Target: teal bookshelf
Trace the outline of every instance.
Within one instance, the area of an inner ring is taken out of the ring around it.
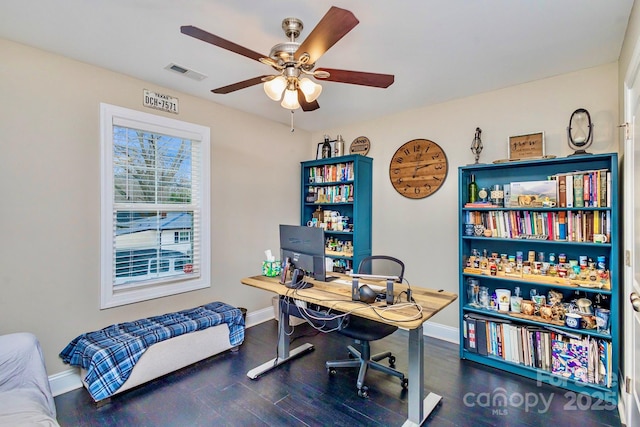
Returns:
[[[463,166],[458,169],[459,195],[459,261],[460,357],[617,405],[620,356],[620,282],[618,180],[618,162],[617,153]],[[513,206],[505,197],[503,206],[497,201],[469,206],[468,184],[473,174],[479,189],[504,188],[511,183],[552,180],[564,189],[562,200],[557,193],[549,200],[533,193],[534,198],[512,198]],[[474,292],[486,287],[490,299],[496,289],[507,289],[512,297],[518,287],[524,301],[518,314],[510,304],[505,311],[482,304]],[[572,200],[566,193],[566,184],[569,174],[572,180],[580,180],[590,190],[587,196],[581,186],[576,187]],[[597,328],[596,308],[610,310],[608,329]],[[568,312],[578,312],[579,330],[565,319]],[[481,225],[473,233],[467,224]],[[603,243],[597,234],[605,234],[608,240]]]
[[[371,255],[371,236],[372,232],[371,221],[372,197],[372,158],[359,155],[344,156],[301,162],[301,225],[313,224],[314,214],[320,210],[331,217],[330,221],[322,221],[326,225],[325,238],[333,242],[332,249],[327,249],[326,256],[334,260],[334,268],[348,270],[355,269],[364,257]]]

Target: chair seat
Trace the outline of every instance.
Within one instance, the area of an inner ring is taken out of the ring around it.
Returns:
[[[341,334],[357,340],[374,341],[381,339],[395,332],[398,328],[398,327],[355,316],[350,316],[348,325],[344,328],[339,330],[340,335]]]

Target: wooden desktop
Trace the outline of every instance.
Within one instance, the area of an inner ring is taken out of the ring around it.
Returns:
[[[359,302],[351,301],[351,286],[332,282],[321,282],[308,279],[314,287],[296,290],[288,288],[280,283],[277,277],[254,276],[241,279],[243,284],[276,293],[282,297],[287,296],[310,303],[396,326],[409,330],[408,347],[408,376],[409,380],[408,395],[408,418],[403,426],[420,426],[442,398],[433,392],[425,396],[424,385],[424,348],[423,323],[457,299],[456,293],[411,286],[412,296],[416,303],[422,307],[421,317],[415,319],[417,311],[415,307],[408,307],[397,310],[385,310],[382,318],[374,307],[382,307],[386,305],[384,302],[374,303],[368,307]],[[313,349],[311,344],[306,343],[292,350],[289,347],[289,335],[280,333],[278,345],[278,357],[270,360],[248,372],[247,376],[253,379],[293,358]],[[289,330],[289,316],[281,316],[279,327],[284,331]],[[408,289],[407,285],[395,283],[393,294],[397,296]],[[339,280],[351,281],[349,276],[332,273],[339,276]],[[406,294],[402,294],[401,301],[406,301]]]

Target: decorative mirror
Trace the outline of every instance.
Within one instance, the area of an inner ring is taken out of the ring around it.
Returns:
[[[572,113],[567,131],[569,145],[574,151],[573,155],[591,154],[585,151],[591,144],[593,141],[593,126],[589,112],[585,109],[579,108]]]

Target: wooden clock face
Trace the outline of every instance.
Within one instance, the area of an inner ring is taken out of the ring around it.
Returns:
[[[389,168],[389,177],[394,188],[403,196],[413,199],[421,199],[429,196],[439,189],[445,181],[448,170],[448,164],[445,152],[439,145],[432,141],[425,139],[414,139],[404,144],[396,151],[391,160]]]

